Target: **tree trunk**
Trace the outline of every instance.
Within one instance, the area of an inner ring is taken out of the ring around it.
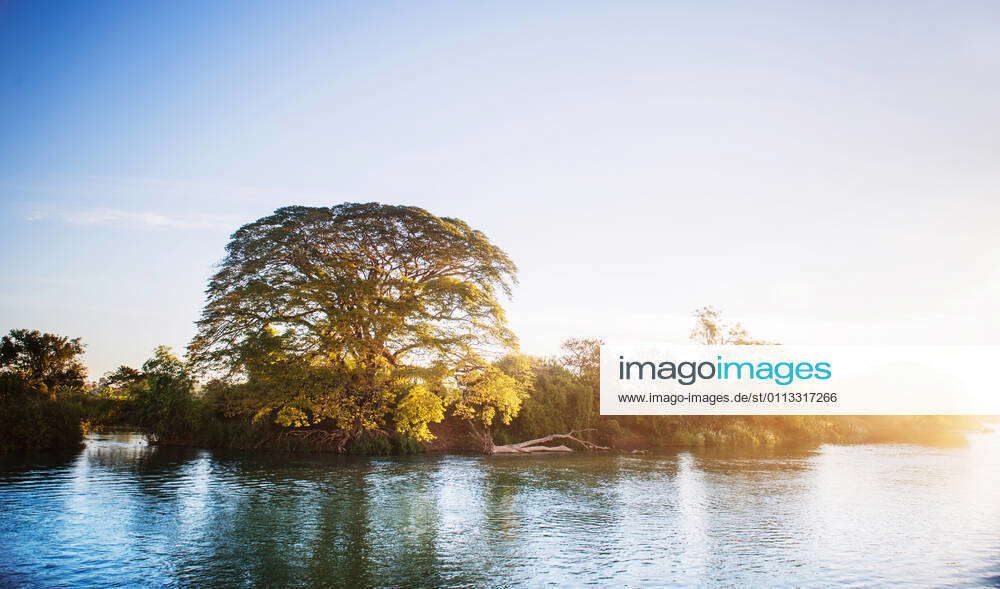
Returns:
[[[493,454],[495,447],[490,429],[488,426],[484,426],[482,430],[478,430],[474,422],[470,420],[467,422],[473,437],[475,439],[481,444],[484,454]]]
[[[588,450],[610,450],[611,448],[598,445],[592,442],[580,439],[573,435],[587,431],[595,431],[591,429],[586,429],[563,434],[552,434],[539,438],[515,444],[510,444],[499,446],[492,446],[491,451],[487,451],[488,454],[522,454],[546,452],[571,452],[574,450],[566,445],[550,446],[539,445],[556,440],[568,440],[576,442]]]

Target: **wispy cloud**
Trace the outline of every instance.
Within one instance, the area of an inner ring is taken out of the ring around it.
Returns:
[[[48,207],[43,209],[32,210],[25,219],[30,222],[49,220],[56,220],[75,225],[90,226],[118,226],[131,228],[157,230],[174,229],[201,229],[232,228],[240,222],[232,216],[226,215],[192,214],[182,215],[176,214],[170,215],[148,211],[132,211],[110,208],[97,208],[67,209]]]
[[[289,194],[294,194],[294,202],[298,204],[330,204],[352,199],[285,188],[148,178],[85,176],[38,182],[10,184],[0,181],[0,200],[16,204],[20,218],[30,222],[51,221],[80,226],[113,226],[152,230],[189,230],[225,228],[231,230],[278,207],[289,203]],[[87,203],[83,207],[72,203]]]

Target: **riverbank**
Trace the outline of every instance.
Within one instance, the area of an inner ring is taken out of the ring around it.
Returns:
[[[325,427],[283,427],[273,422],[225,415],[225,410],[209,397],[188,395],[165,407],[158,403],[146,410],[133,399],[119,399],[76,393],[49,398],[34,394],[14,395],[0,400],[0,453],[22,449],[75,449],[89,430],[115,427],[145,432],[155,444],[255,451],[389,455],[482,452],[481,440],[473,437],[467,421],[451,417],[429,424],[431,440],[420,440],[383,429],[373,430],[344,442],[343,432]],[[589,405],[575,411],[579,399],[568,404],[540,389],[511,423],[494,426],[492,436],[497,445],[521,442],[555,433],[582,432],[579,436],[617,451],[629,452],[673,448],[750,448],[891,442],[939,444],[954,443],[966,431],[984,431],[985,426],[977,418],[953,416],[599,416]]]
[[[964,433],[993,431],[975,418],[957,416],[765,416],[687,417],[665,416],[652,421],[648,418],[599,418],[586,433],[588,439],[619,452],[706,448],[727,449],[751,449],[816,446],[826,444],[902,443],[936,445],[950,445],[962,442]],[[210,420],[184,437],[162,437],[155,442],[163,445],[305,453],[343,453],[359,455],[451,454],[481,453],[482,449],[470,434],[467,424],[452,418],[430,425],[434,440],[422,442],[396,435],[379,432],[363,436],[349,444],[344,451],[339,451],[329,432],[316,428],[277,428],[268,424],[252,424],[237,420]],[[515,443],[547,434],[524,428],[516,420],[512,425],[494,431],[496,444]]]

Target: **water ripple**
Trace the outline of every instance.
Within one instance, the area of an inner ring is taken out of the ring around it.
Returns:
[[[1000,483],[1000,435],[972,435],[966,447],[938,449],[899,445],[833,446],[794,452],[684,452],[650,456],[584,455],[495,459],[469,456],[421,456],[395,459],[258,455],[151,447],[135,435],[93,435],[83,451],[71,455],[39,454],[4,458],[0,466],[0,585],[80,587],[103,586],[491,586],[606,586],[997,585],[1000,578],[1000,505],[994,491]]]

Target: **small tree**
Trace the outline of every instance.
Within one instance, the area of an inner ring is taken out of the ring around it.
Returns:
[[[604,344],[603,340],[595,338],[571,338],[563,342],[561,346],[563,354],[560,358],[560,362],[590,388],[593,404],[598,407],[600,403],[600,346]]]
[[[160,346],[155,349],[153,356],[144,363],[139,371],[122,366],[109,377],[118,380],[131,409],[132,417],[138,427],[160,441],[167,438],[182,440],[192,433],[196,426],[197,412],[193,381],[185,363],[166,346]]]
[[[577,376],[589,384],[595,386],[599,384],[600,362],[600,346],[604,344],[603,340],[595,338],[571,338],[564,341],[561,345],[563,354],[560,358],[561,363]]]
[[[473,365],[460,370],[458,380],[459,389],[452,410],[453,414],[467,422],[474,436],[482,445],[483,451],[488,454],[494,453],[495,449],[492,432],[492,427],[498,422],[509,425],[520,410],[522,402],[527,396],[532,383],[532,369],[529,359],[520,355],[509,355],[495,364]]]
[[[739,323],[728,324],[722,321],[721,312],[711,306],[706,306],[694,311],[696,323],[689,336],[695,342],[707,345],[775,345],[771,342],[753,339],[747,330]]]

